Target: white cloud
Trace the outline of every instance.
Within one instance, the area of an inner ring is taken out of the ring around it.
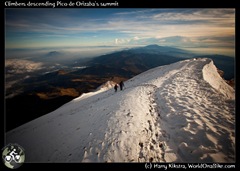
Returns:
[[[136,36],[132,39],[137,40],[141,39],[140,38]]]
[[[116,46],[117,45],[128,44],[130,40],[131,39],[125,39],[123,38],[119,39],[121,38],[116,38],[115,41]]]
[[[5,61],[6,73],[9,74],[19,74],[28,73],[38,70],[42,69],[43,63],[39,62],[33,62],[28,60],[18,59],[9,59]]]
[[[115,43],[117,46],[118,43],[118,39],[115,39]]]

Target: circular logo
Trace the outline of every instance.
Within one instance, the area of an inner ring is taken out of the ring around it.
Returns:
[[[3,163],[4,163],[6,167],[13,169],[19,168],[24,162],[25,160],[25,156],[24,149],[20,146],[16,144],[9,144],[3,148],[2,151],[2,157]]]

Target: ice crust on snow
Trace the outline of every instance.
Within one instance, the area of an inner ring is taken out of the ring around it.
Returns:
[[[84,94],[50,113],[25,124],[6,133],[6,139],[7,143],[16,143],[20,145],[25,149],[26,157],[26,162],[206,162],[235,162],[235,93],[233,89],[224,82],[217,72],[216,68],[211,60],[206,58],[199,58],[182,61],[169,65],[158,67],[147,71],[125,82],[125,89],[114,93],[113,84],[108,83],[97,91]]]

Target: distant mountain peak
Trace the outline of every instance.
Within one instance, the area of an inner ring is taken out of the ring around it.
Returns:
[[[156,44],[152,44],[150,45],[145,46],[145,48],[157,48],[162,47]]]
[[[48,52],[45,56],[50,57],[58,56],[62,54],[61,52],[55,51],[50,51],[52,52]]]

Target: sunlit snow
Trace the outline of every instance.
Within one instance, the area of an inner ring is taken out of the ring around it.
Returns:
[[[20,145],[25,149],[26,159],[27,162],[235,162],[235,93],[234,89],[227,85],[218,74],[215,66],[211,60],[206,58],[181,61],[170,65],[158,67],[147,71],[125,82],[124,90],[115,92],[113,88],[114,83],[110,82],[93,92],[88,93],[81,96],[64,105],[58,109],[46,115],[36,119],[8,132],[6,136],[7,143],[16,143]]]

